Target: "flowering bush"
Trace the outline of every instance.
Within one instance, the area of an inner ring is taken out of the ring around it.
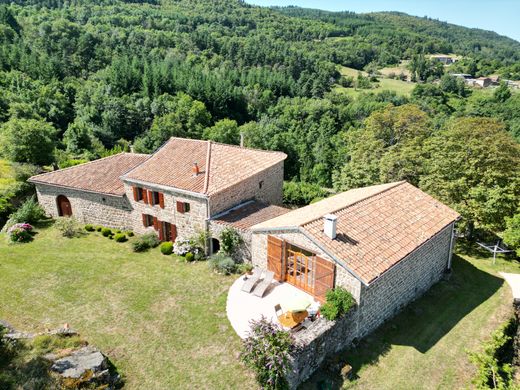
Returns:
[[[8,228],[8,236],[11,242],[19,243],[23,243],[28,242],[32,240],[32,234],[33,226],[27,223],[18,223]]]
[[[188,252],[191,252],[192,248],[193,247],[191,242],[189,239],[177,238],[173,246],[173,252],[177,255],[181,256],[185,256]]]
[[[275,390],[288,388],[288,384],[284,374],[289,367],[289,357],[291,353],[295,352],[296,348],[293,343],[293,339],[289,332],[282,330],[275,324],[263,317],[257,321],[250,321],[251,329],[248,336],[243,342],[243,351],[240,356],[243,362],[249,367],[255,371],[257,382],[265,389]]]

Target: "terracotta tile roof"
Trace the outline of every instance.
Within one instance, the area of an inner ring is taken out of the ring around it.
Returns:
[[[386,185],[352,190],[309,206],[318,210],[321,215],[315,219],[301,218],[302,223],[297,225],[328,253],[341,261],[364,282],[368,284],[389,269],[448,225],[460,217],[458,213],[405,181]],[[323,216],[329,213],[337,216],[337,237],[333,240],[323,233]],[[269,229],[270,220],[255,226],[253,230]],[[316,216],[318,214],[305,210],[306,215]],[[283,216],[273,220],[278,225]],[[349,197],[347,193],[355,193],[357,196]],[[350,202],[354,197],[358,200]],[[339,203],[340,199],[347,203]],[[299,211],[295,210],[288,215]]]
[[[29,179],[30,182],[37,183],[42,183],[57,186],[107,194],[121,196],[125,194],[123,182],[120,180],[120,176],[144,162],[150,156],[145,154],[127,153],[122,153],[67,168],[34,176]]]
[[[179,138],[172,138],[158,150],[145,162],[125,175],[122,179],[134,180],[157,184],[203,194],[212,195],[249,177],[264,170],[269,167],[282,161],[287,157],[284,153],[251,149],[217,143],[209,141]],[[196,162],[201,173],[195,177],[192,172],[192,166]]]
[[[254,225],[279,216],[288,213],[290,209],[274,205],[270,205],[257,201],[250,201],[237,207],[231,209],[214,217],[211,221],[221,224],[231,226],[237,229],[247,230]]]

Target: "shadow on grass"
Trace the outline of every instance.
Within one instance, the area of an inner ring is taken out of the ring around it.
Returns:
[[[483,302],[493,295],[504,284],[503,280],[479,269],[458,256],[454,256],[453,267],[453,272],[449,280],[440,282],[434,286],[423,296],[408,306],[394,318],[388,321],[373,333],[364,339],[355,347],[342,351],[336,356],[336,360],[344,364],[349,364],[353,367],[351,379],[355,380],[359,371],[363,366],[377,363],[383,357],[387,354],[393,345],[400,345],[411,346],[422,353],[425,353],[436,344],[461,320]],[[331,370],[326,364],[309,379],[300,389],[339,389],[343,385],[343,381],[337,369]]]

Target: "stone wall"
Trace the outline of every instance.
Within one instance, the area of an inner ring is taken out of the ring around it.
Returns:
[[[94,193],[41,184],[36,184],[36,189],[38,201],[48,215],[55,218],[59,216],[57,201],[57,197],[60,195],[66,196],[70,202],[73,216],[80,222],[106,226],[108,227],[127,230],[133,227],[131,216],[132,209],[127,197],[121,197],[97,193]]]
[[[133,228],[136,233],[142,234],[149,231],[154,231],[153,227],[144,227],[142,219],[142,214],[147,214],[158,218],[158,220],[171,223],[177,226],[177,237],[188,238],[194,235],[200,231],[206,229],[207,209],[207,200],[203,197],[199,197],[171,190],[167,191],[149,186],[138,186],[150,191],[157,191],[163,193],[164,197],[164,209],[157,205],[146,204],[142,201],[136,202],[133,197],[133,190],[132,185],[125,183],[125,191],[132,207],[131,218]],[[190,211],[185,213],[178,212],[176,206],[177,201],[186,202],[190,204]]]
[[[210,197],[210,207],[211,217],[218,214],[250,199],[256,199],[265,203],[278,205],[282,205],[283,169],[283,160],[281,162],[238,183]]]
[[[231,227],[241,236],[242,240],[241,245],[237,249],[233,256],[233,260],[238,263],[251,263],[251,243],[252,235],[250,230],[246,230],[238,229]],[[226,224],[220,223],[210,220],[209,223],[209,227],[212,238],[217,238],[220,242],[220,235],[223,230],[231,226]]]
[[[298,352],[291,357],[291,369],[287,372],[286,377],[289,383],[291,389],[296,389],[299,385],[310,377],[324,362],[324,361],[345,348],[349,347],[354,340],[358,337],[357,319],[358,313],[356,309],[352,309],[347,315],[334,321],[329,321],[321,317],[315,321],[306,329],[299,331],[294,335],[296,344],[299,347]]]
[[[386,320],[392,317],[410,302],[421,296],[434,284],[440,280],[446,270],[450,253],[451,236],[453,229],[452,223],[436,235],[387,271],[379,279],[367,286],[362,286],[359,314],[360,337],[370,333]]]

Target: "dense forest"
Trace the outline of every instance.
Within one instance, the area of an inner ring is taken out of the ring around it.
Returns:
[[[35,170],[69,166],[131,148],[139,152],[152,152],[171,136],[212,139],[237,144],[242,133],[247,146],[286,151],[286,201],[298,205],[329,193],[321,188],[340,190],[387,181],[408,180],[460,211],[470,232],[477,228],[499,233],[505,231],[513,246],[519,218],[520,188],[520,93],[513,93],[504,83],[489,94],[468,89],[427,56],[436,53],[454,53],[462,58],[452,69],[477,76],[496,74],[512,79],[520,79],[520,43],[494,33],[396,13],[355,14],[348,12],[335,13],[297,8],[267,8],[252,6],[237,0],[125,0],[0,0],[0,155],[11,164],[19,181]],[[339,71],[342,66],[371,72],[404,61],[408,59],[417,84],[409,97],[384,90],[376,92],[369,90],[353,98],[335,88],[346,81]],[[5,218],[27,187],[0,188],[0,213]]]

